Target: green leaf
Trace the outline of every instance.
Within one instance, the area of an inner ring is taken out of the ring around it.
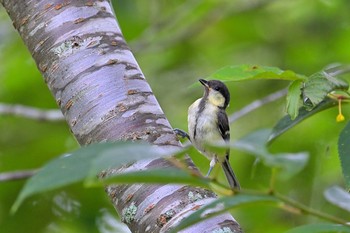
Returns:
[[[336,186],[333,186],[325,191],[324,195],[327,200],[331,203],[349,212],[350,212],[350,194],[346,191],[340,187]]]
[[[345,184],[348,189],[350,188],[350,142],[350,122],[347,123],[347,124],[340,134],[338,142],[338,151],[340,159],[343,175],[345,180]]]
[[[263,129],[254,132],[236,141],[232,144],[232,148],[238,149],[248,153],[261,155],[261,157],[264,157],[266,153],[266,144],[267,138],[269,134],[272,131],[269,129]]]
[[[302,81],[300,80],[295,80],[297,81],[293,81],[289,87],[288,91],[287,98],[286,108],[287,112],[293,121],[298,115],[299,113],[300,100],[301,92],[301,87]]]
[[[261,66],[253,65],[248,65],[246,64],[244,65],[228,66],[218,70],[210,76],[210,78],[217,79],[223,81],[240,81],[244,80],[263,79],[268,79],[289,80],[305,80],[306,77],[295,73],[289,70],[284,71],[276,67]]]
[[[62,187],[71,184],[84,180],[87,176],[95,176],[104,169],[112,167],[117,167],[130,162],[143,159],[152,158],[156,158],[164,156],[164,154],[148,144],[128,142],[117,142],[115,143],[103,143],[90,145],[79,149],[70,154],[67,154],[51,161],[42,167],[38,172],[27,181],[16,200],[11,209],[12,213],[16,211],[22,202],[27,198],[32,195]]]
[[[249,153],[255,156],[260,160],[267,166],[273,168],[278,168],[280,171],[279,177],[283,179],[287,179],[300,172],[304,168],[307,163],[309,156],[308,152],[292,153],[282,153],[272,154],[268,151],[267,146],[267,139],[271,133],[271,129],[264,129],[252,133],[245,137],[233,143],[232,147],[239,150]]]
[[[300,226],[290,230],[286,231],[285,233],[329,233],[333,232],[338,233],[350,233],[350,227],[348,226],[341,225],[337,224],[323,223],[319,223],[317,224],[312,224]]]
[[[118,147],[113,147],[112,150],[108,150],[104,151],[92,160],[89,169],[88,178],[95,178],[98,173],[103,170],[110,168],[119,167],[128,163],[144,159],[165,157],[186,152],[186,149],[180,148],[173,149],[167,148],[167,150],[163,151],[156,147],[143,143],[124,142],[122,143],[118,143]]]
[[[214,216],[224,213],[231,209],[244,205],[251,204],[255,205],[261,203],[277,204],[279,201],[275,198],[271,196],[256,195],[252,195],[236,194],[238,195],[227,197],[223,197],[218,199],[198,210],[193,213],[182,220],[179,225],[169,231],[172,233],[178,232],[181,230],[193,225],[198,222],[203,221]]]
[[[305,81],[302,89],[302,93],[304,102],[304,106],[298,109],[295,109],[299,106],[300,86],[301,80],[294,81],[289,88],[289,92],[287,98],[287,113],[289,114],[282,118],[273,129],[272,133],[269,138],[269,144],[276,138],[291,128],[305,119],[319,112],[327,109],[336,105],[336,101],[335,101],[330,98],[326,98],[328,94],[333,92],[337,93],[340,91],[347,90],[349,86],[347,82],[337,78],[324,71],[321,71],[312,75]],[[347,93],[347,92],[341,92],[344,99]]]
[[[268,160],[266,160],[265,164],[270,167],[276,168],[280,169],[279,178],[284,179],[288,179],[293,176],[297,174],[304,169],[307,164],[309,157],[309,156],[308,152],[301,152],[297,153],[280,153],[270,156]]]
[[[195,175],[180,169],[170,168],[164,169],[157,169],[138,171],[126,172],[118,174],[108,177],[102,180],[95,179],[89,181],[88,185],[95,185],[118,184],[142,183],[165,184],[173,183],[180,184],[186,184],[208,188],[209,186],[210,180],[204,177]]]
[[[322,101],[324,100],[327,95],[331,92],[335,90],[346,90],[350,87],[347,82],[341,79],[334,77],[326,72],[324,71],[320,71],[310,76],[304,84],[303,90],[303,94],[304,104],[308,109],[312,109]]]
[[[302,121],[315,114],[319,112],[335,106],[337,104],[334,100],[330,99],[327,98],[310,111],[306,110],[303,106],[299,110],[299,114],[293,121],[289,115],[284,116],[274,127],[268,139],[268,143],[270,143],[282,134]]]

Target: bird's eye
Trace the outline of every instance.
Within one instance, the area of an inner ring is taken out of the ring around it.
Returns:
[[[215,89],[213,90],[219,91],[220,88],[217,86],[213,88]]]

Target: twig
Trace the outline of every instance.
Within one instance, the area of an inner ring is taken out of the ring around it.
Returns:
[[[345,74],[350,72],[350,65],[338,65],[340,66],[336,66],[331,68],[326,69],[325,72],[333,76],[337,76]]]
[[[238,111],[229,116],[229,122],[232,123],[245,115],[263,106],[264,105],[274,101],[280,98],[281,98],[287,94],[288,90],[287,88],[280,90],[269,95],[261,99],[253,101],[253,102],[247,105]]]
[[[24,179],[33,176],[38,170],[39,169],[35,169],[31,170],[25,170],[9,172],[0,173],[0,182],[15,180]]]
[[[65,120],[60,110],[43,110],[38,108],[23,106],[24,105],[19,105],[1,104],[0,102],[0,115],[10,115],[24,117],[31,119],[42,121],[61,121]]]
[[[273,190],[269,190],[268,192],[254,190],[244,189],[239,191],[239,193],[249,195],[254,195],[271,196],[277,198],[281,203],[278,207],[283,209],[294,214],[298,214],[311,215],[318,218],[331,222],[344,225],[345,226],[349,226],[348,221],[345,220],[336,216],[331,215],[327,213],[324,213],[320,211],[307,206],[299,202],[279,193]]]
[[[349,226],[346,220],[330,215],[326,213],[321,212],[305,205],[294,200],[290,199],[290,198],[278,193],[273,193],[272,196],[274,196],[283,202],[287,205],[289,205],[297,209],[302,213],[312,215],[324,220],[340,224],[344,225]]]

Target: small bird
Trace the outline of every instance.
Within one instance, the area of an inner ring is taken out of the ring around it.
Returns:
[[[188,134],[181,130],[176,129],[175,132],[183,137],[187,137],[196,149],[210,160],[210,167],[207,175],[208,177],[216,163],[220,163],[223,169],[229,184],[231,188],[240,190],[240,185],[229,163],[229,157],[230,151],[228,148],[224,154],[218,154],[210,150],[209,144],[218,143],[222,142],[227,143],[230,141],[230,132],[228,118],[225,110],[229,104],[230,100],[230,94],[228,89],[225,84],[217,80],[211,80],[207,81],[203,79],[199,79],[199,81],[205,88],[203,97],[195,101],[188,109]]]

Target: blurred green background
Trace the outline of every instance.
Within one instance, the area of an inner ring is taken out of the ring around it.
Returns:
[[[308,75],[336,63],[349,63],[350,45],[350,0],[295,0],[291,1],[245,0],[211,0],[207,1],[193,0],[186,1],[174,0],[161,1],[153,0],[114,0],[113,4],[123,33],[164,111],[173,127],[186,129],[187,107],[203,94],[200,85],[190,86],[200,78],[205,78],[218,69],[226,65],[253,64],[275,66]],[[9,233],[26,232],[30,233],[87,232],[128,232],[116,221],[117,215],[102,189],[86,189],[79,184],[33,197],[27,200],[13,216],[9,215],[9,210],[25,181],[9,181],[0,183],[0,232]],[[333,185],[344,186],[337,151],[337,138],[345,123],[336,123],[335,118],[338,113],[335,107],[305,121],[276,140],[269,149],[273,152],[292,152],[309,151],[310,157],[307,167],[300,173],[288,180],[277,179],[276,188],[280,192],[321,211],[349,219],[349,214],[327,203],[323,197],[324,190]],[[0,116],[0,172],[37,168],[54,157],[78,147],[65,122],[56,123],[42,122],[10,116]],[[13,27],[4,9],[0,7],[0,103],[21,104],[45,109],[58,108],[27,50]],[[246,232],[268,232],[283,232],[298,225],[322,221],[305,215],[295,215],[267,205],[256,205],[242,207],[231,211]],[[232,140],[236,140],[258,129],[273,127],[284,114],[285,103],[283,97],[243,117],[231,125]],[[232,114],[253,101],[287,86],[287,81],[258,81],[228,83],[232,99],[228,112]],[[254,165],[255,157],[234,150],[231,154],[231,163],[243,187],[261,190],[268,188],[271,171],[262,164]],[[200,156],[192,158],[203,171],[207,169],[208,161]],[[346,107],[344,113],[347,120],[350,112]]]

